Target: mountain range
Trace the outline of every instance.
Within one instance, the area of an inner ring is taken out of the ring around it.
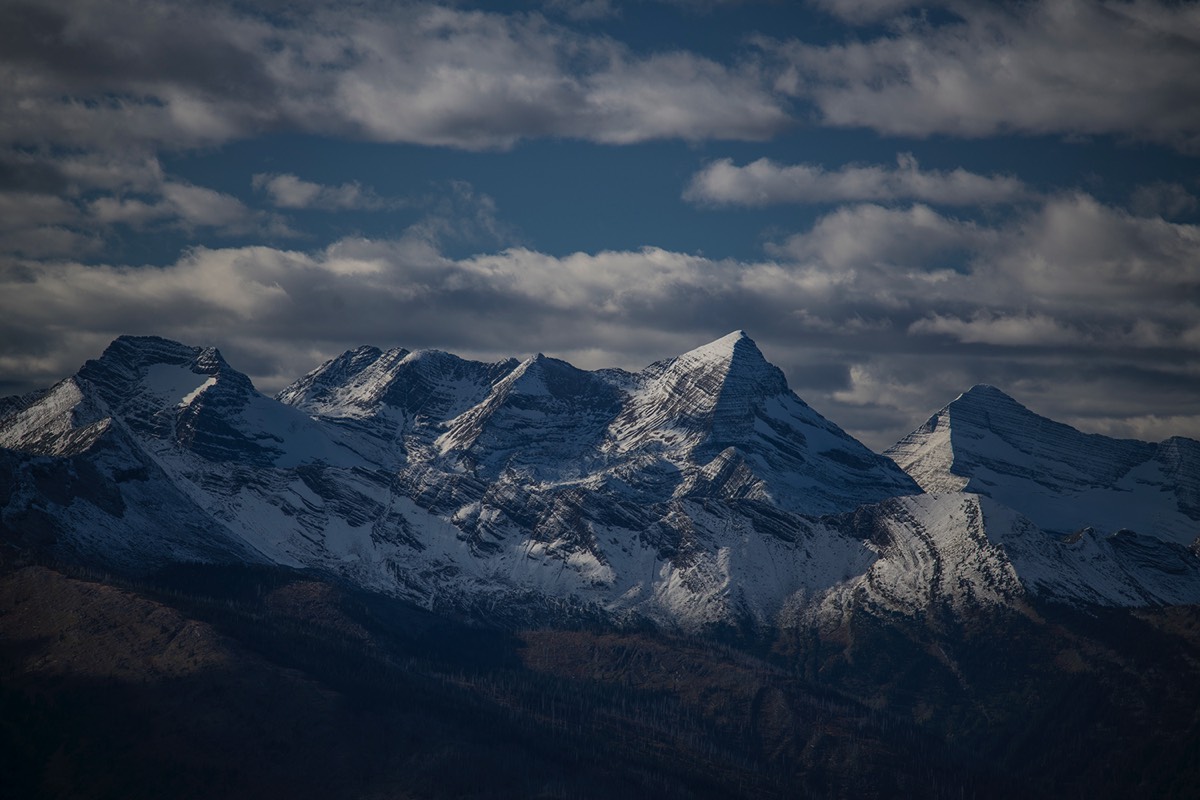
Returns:
[[[1200,443],[1178,437],[1156,444],[1089,435],[1037,415],[992,386],[971,387],[883,454],[873,453],[801,400],[745,333],[739,332],[639,371],[585,370],[543,355],[484,364],[442,352],[358,347],[322,365],[270,398],[214,350],[151,337],[121,337],[74,375],[41,392],[0,400],[0,773],[13,796],[48,798],[578,798],[1029,797],[1193,797],[1200,777]]]
[[[152,337],[120,337],[73,376],[44,391],[0,402],[0,533],[9,545],[52,554],[57,559],[137,576],[180,563],[272,565],[311,570],[431,609],[499,623],[583,619],[691,631],[834,623],[856,610],[905,616],[1019,606],[1031,598],[1074,606],[1136,607],[1200,603],[1200,442],[1178,437],[1156,444],[1086,434],[1038,415],[991,386],[973,386],[880,456],[803,402],[748,336],[740,331],[634,373],[613,369],[587,371],[543,355],[484,364],[443,352],[360,347],[327,361],[271,399],[216,351]]]

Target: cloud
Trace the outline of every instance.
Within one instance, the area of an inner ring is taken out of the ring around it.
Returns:
[[[231,195],[164,176],[156,160],[131,165],[127,162],[100,160],[84,156],[72,156],[58,161],[25,159],[14,183],[17,187],[46,184],[60,190],[56,194],[18,189],[0,189],[0,252],[28,257],[79,256],[100,253],[114,224],[141,231],[158,225],[191,234],[201,231],[225,236],[255,234],[275,237],[296,235],[279,215],[253,210]]]
[[[1200,200],[1183,186],[1177,183],[1160,181],[1139,186],[1131,193],[1130,207],[1133,212],[1144,217],[1161,217],[1168,220],[1178,219],[1193,214],[1200,209]]]
[[[232,195],[184,182],[166,180],[147,197],[124,197],[117,195],[103,195],[87,202],[88,221],[102,227],[121,223],[139,230],[153,223],[161,223],[186,230],[205,228],[222,235],[239,235],[259,233],[271,236],[289,236],[296,235],[280,217],[251,209]]]
[[[46,225],[51,225],[74,222],[79,216],[78,210],[68,201],[54,194],[14,191],[0,191],[0,229],[11,230]]]
[[[922,170],[912,154],[899,154],[896,167],[847,165],[833,172],[815,164],[783,165],[764,157],[739,168],[728,158],[714,161],[692,177],[682,197],[693,202],[721,205],[760,206],[787,203],[839,203],[849,201],[880,201],[911,200],[944,205],[979,205],[1016,202],[1032,194],[1019,179],[1009,176],[982,176],[959,168],[952,171]]]
[[[204,187],[175,182],[168,182],[163,185],[162,190],[165,207],[185,225],[205,226],[228,230],[238,230],[251,215],[248,208],[239,200],[229,195]]]
[[[1023,314],[1009,315],[984,312],[976,312],[969,319],[933,314],[916,321],[907,328],[910,334],[943,334],[954,338],[961,342],[1011,346],[1049,346],[1078,344],[1086,342],[1087,337],[1083,333],[1060,321],[1043,314]]]
[[[1142,218],[1100,203],[1084,193],[1059,196],[1011,227],[980,269],[992,279],[993,302],[1011,302],[1025,296],[1026,302],[1052,304],[1069,313],[1103,313],[1106,303],[1126,311],[1135,305],[1141,313],[1128,318],[1155,319],[1172,312],[1181,320],[1194,315],[1200,283],[1200,263],[1195,259],[1200,242],[1200,226],[1168,222],[1157,218]]]
[[[484,13],[426,3],[345,6],[321,2],[275,14],[251,14],[237,4],[98,0],[87,3],[51,0],[41,4],[8,3],[0,11],[0,79],[7,88],[0,98],[0,142],[25,146],[55,146],[116,153],[131,147],[178,148],[213,145],[276,130],[473,149],[507,148],[528,137],[565,137],[618,144],[659,139],[765,139],[791,124],[785,100],[771,90],[766,76],[750,62],[723,64],[683,50],[640,56],[609,37],[581,34],[536,14]]]
[[[292,209],[312,208],[326,210],[378,210],[397,207],[401,202],[380,197],[372,190],[354,181],[336,186],[325,185],[304,180],[292,174],[259,173],[252,176],[252,186],[267,193],[276,207]]]
[[[152,152],[130,148],[114,153],[93,152],[45,153],[38,154],[20,153],[25,169],[35,170],[48,176],[53,176],[54,188],[61,197],[76,198],[86,194],[100,192],[128,192],[157,193],[167,178],[158,159]]]
[[[59,171],[49,164],[32,158],[25,154],[0,154],[0,191],[53,194],[66,190],[66,183]]]
[[[904,325],[930,318],[910,331],[914,334],[961,334],[960,341],[980,341],[983,330],[998,331],[1020,319],[1039,324],[1052,319],[1080,326],[1081,338],[1110,348],[1116,337],[1130,346],[1184,344],[1181,332],[1200,321],[1200,226],[1139,217],[1102,203],[1083,193],[1054,196],[1035,208],[990,225],[956,219],[919,204],[906,209],[864,204],[840,208],[821,217],[809,230],[790,237],[770,249],[776,256],[826,276],[838,293],[822,297],[826,314],[838,312],[835,302],[870,318],[874,309],[896,308],[914,314]],[[1164,334],[1151,343],[1145,323],[1158,322]],[[965,322],[950,326],[949,316]]]
[[[839,208],[821,217],[809,231],[794,235],[768,248],[773,254],[854,276],[869,273],[886,274],[892,282],[898,278],[897,269],[904,269],[915,280],[942,282],[946,276],[930,267],[961,262],[963,254],[982,248],[993,233],[973,223],[945,216],[925,205],[917,204],[905,209],[890,208],[872,204],[861,204]]]
[[[361,343],[443,348],[488,359],[544,351],[588,366],[639,366],[745,327],[818,409],[876,446],[886,446],[974,382],[996,383],[1043,413],[1077,421],[1134,419],[1152,407],[1163,417],[1194,417],[1194,390],[1200,371],[1200,226],[1140,218],[1081,194],[1052,197],[1012,218],[989,225],[953,219],[925,206],[889,208],[868,204],[838,209],[777,246],[774,257],[756,261],[717,259],[654,248],[552,255],[521,247],[463,257],[448,256],[436,233],[420,225],[396,240],[347,238],[314,252],[265,247],[197,248],[165,268],[11,260],[0,269],[0,359],[40,364],[41,373],[22,378],[29,389],[41,378],[65,375],[119,333],[157,333],[196,343],[215,343],[269,390],[309,369],[322,358]],[[488,217],[488,203],[464,185],[457,207]]]
[[[1186,150],[1200,149],[1200,8],[1196,4],[1135,0],[1039,0],[1020,4],[952,3],[955,20],[938,24],[921,16],[906,18],[875,38],[833,45],[762,41],[763,47],[781,60],[778,88],[811,103],[825,125],[866,127],[889,135],[981,137],[1002,134],[1111,135],[1163,143]],[[898,4],[832,2],[834,8],[884,9]]]
[[[75,230],[82,216],[74,204],[59,196],[35,191],[0,190],[0,253],[9,253],[32,257],[70,256],[94,252],[103,244],[98,238]]]
[[[809,0],[815,5],[838,17],[853,23],[869,23],[888,18],[917,6],[938,5],[934,3],[922,3],[911,0]]]
[[[0,253],[11,254],[33,258],[60,257],[78,258],[100,252],[103,248],[105,242],[97,235],[78,231],[64,226],[48,225],[35,227],[7,230],[0,230]]]
[[[450,181],[434,187],[433,193],[409,202],[424,208],[425,214],[406,230],[406,237],[423,241],[436,248],[444,249],[451,245],[481,248],[519,244],[520,236],[514,229],[499,219],[496,203],[490,195],[478,191],[467,181]]]
[[[620,9],[610,0],[546,0],[544,5],[548,11],[560,13],[570,19],[577,21],[591,21],[620,16]]]

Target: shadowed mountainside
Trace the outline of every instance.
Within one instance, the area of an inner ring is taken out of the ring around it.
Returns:
[[[973,620],[950,617],[895,624],[864,616],[835,631],[791,628],[774,641],[736,644],[600,628],[497,630],[466,625],[309,575],[264,568],[177,567],[135,587],[39,566],[9,567],[0,578],[0,696],[6,781],[24,797],[280,796],[307,797],[862,797],[1125,796],[1186,796],[1200,774],[1200,619],[1193,609],[1114,611],[1102,618],[1034,611]]]

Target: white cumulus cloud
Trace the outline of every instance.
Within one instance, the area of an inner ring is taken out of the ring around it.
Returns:
[[[292,209],[304,209],[311,208],[327,210],[374,210],[396,207],[400,202],[381,197],[372,190],[356,182],[349,182],[334,186],[304,180],[293,174],[258,173],[252,176],[252,187],[266,192],[276,207]]]
[[[787,203],[838,203],[850,201],[880,201],[911,200],[944,205],[981,205],[1015,202],[1029,197],[1032,193],[1018,178],[1001,175],[983,176],[960,168],[950,171],[922,170],[912,154],[900,154],[894,167],[878,165],[847,165],[833,171],[816,164],[783,165],[765,158],[737,167],[731,159],[720,159],[711,163],[692,177],[683,195],[689,201],[719,205],[760,206]]]

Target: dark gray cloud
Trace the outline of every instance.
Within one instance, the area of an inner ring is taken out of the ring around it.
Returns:
[[[837,45],[763,41],[763,46],[785,65],[778,88],[812,103],[824,125],[865,127],[890,134],[921,137],[936,134],[977,137],[1008,133],[1081,135],[1108,134],[1163,143],[1188,151],[1200,150],[1200,5],[1152,0],[1036,0],[1022,3],[946,2],[956,21],[938,24],[920,16],[903,16],[885,34]],[[824,5],[856,18],[874,18],[911,5],[883,0],[827,0]]]
[[[57,194],[67,191],[68,181],[59,169],[52,164],[11,154],[6,158],[0,155],[0,192],[25,192],[37,194]]]
[[[663,138],[764,139],[790,124],[786,102],[768,88],[766,77],[752,63],[722,64],[682,50],[638,56],[613,39],[577,33],[536,14],[494,14],[429,4],[313,6],[290,14],[252,14],[223,3],[52,0],[41,4],[5,4],[0,25],[7,47],[0,47],[0,77],[9,88],[0,99],[0,141],[115,150],[139,143],[168,148],[213,144],[276,129],[473,149],[506,148],[528,137],[558,136],[621,144]]]
[[[79,257],[100,253],[115,225],[139,231],[165,228],[193,235],[202,234],[223,236],[260,235],[277,238],[297,235],[279,215],[251,209],[233,196],[182,181],[166,179],[161,173],[143,183],[137,172],[119,181],[128,186],[132,180],[140,184],[140,191],[84,195],[71,189],[72,172],[87,171],[88,164],[68,161],[50,170],[57,185],[67,189],[59,193],[0,189],[0,257],[15,255],[31,258],[50,257]],[[84,180],[104,180],[102,173]]]
[[[216,145],[277,130],[483,150],[504,149],[530,137],[570,137],[610,143],[630,143],[663,138],[767,138],[790,123],[785,101],[768,89],[766,76],[752,63],[721,64],[688,52],[666,51],[640,57],[613,39],[576,33],[539,15],[485,13],[430,3],[303,4],[297,7],[148,0],[50,0],[0,4],[0,211],[0,252],[32,257],[97,255],[121,231],[175,231],[187,237],[259,235],[273,241],[296,234],[279,213],[253,209],[231,195],[163,173],[159,153]],[[254,178],[272,205],[282,209],[381,210],[445,203],[451,192],[432,198],[383,198],[356,182],[325,186],[284,171]],[[426,235],[492,244],[504,237],[493,215],[460,225],[445,222],[447,214],[431,213],[425,218]]]
[[[173,148],[215,144],[272,130],[298,130],[320,134],[474,149],[504,149],[531,137],[563,137],[618,144],[664,139],[768,139],[793,125],[790,96],[814,106],[824,124],[864,126],[892,134],[984,136],[997,133],[1114,134],[1192,147],[1200,131],[1200,12],[1190,3],[1059,0],[1012,4],[949,2],[953,21],[935,23],[920,15],[903,16],[875,38],[834,45],[764,39],[735,62],[723,63],[680,49],[641,54],[610,38],[569,28],[536,13],[487,13],[431,3],[379,4],[305,3],[294,9],[252,13],[240,4],[96,0],[47,0],[38,4],[14,2],[0,7],[0,81],[0,141],[118,151],[136,145]],[[902,11],[911,4],[889,0],[827,0],[824,5],[844,17],[872,19]],[[577,14],[607,13],[608,3],[564,3]]]
[[[1133,212],[1144,217],[1159,217],[1169,220],[1179,219],[1195,213],[1200,207],[1200,200],[1180,183],[1160,181],[1139,186],[1132,192],[1129,204]]]

